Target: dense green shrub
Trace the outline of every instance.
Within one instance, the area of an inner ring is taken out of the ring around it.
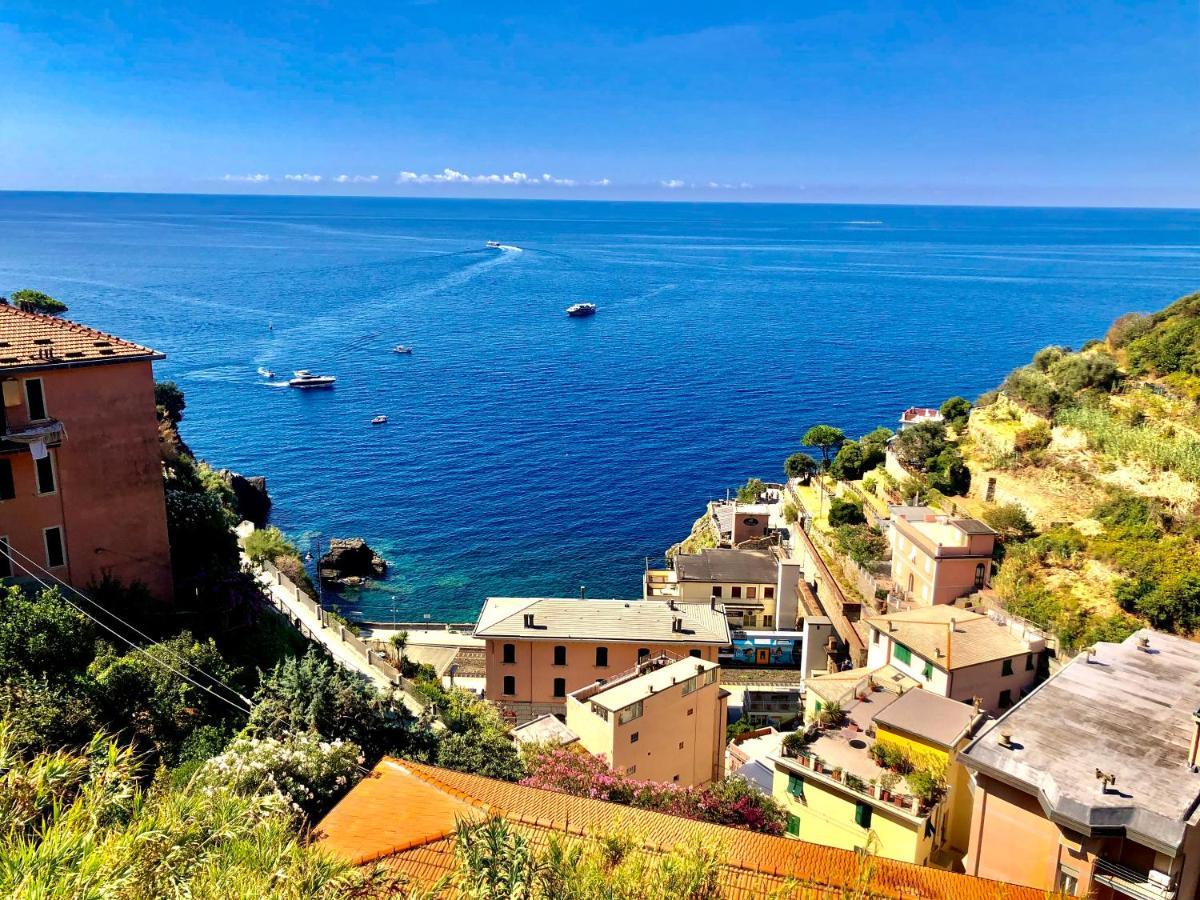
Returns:
[[[1023,508],[1014,503],[990,505],[982,514],[983,521],[998,532],[1002,538],[1009,540],[1029,538],[1036,532]]]
[[[955,396],[944,401],[939,410],[948,425],[959,431],[966,426],[969,421],[972,405],[968,400],[960,396]]]
[[[798,452],[790,455],[785,461],[784,469],[787,477],[792,478],[807,479],[816,473],[819,467],[815,459],[807,453]]]
[[[1118,317],[1109,328],[1106,337],[1107,342],[1115,349],[1121,348],[1145,334],[1153,327],[1154,322],[1152,317],[1142,314],[1131,312]]]
[[[52,315],[58,315],[69,310],[66,304],[40,291],[29,289],[20,289],[11,293],[9,298],[13,305],[24,311]]]
[[[751,478],[742,486],[738,490],[736,495],[738,502],[745,503],[754,503],[762,493],[766,492],[766,485],[761,479],[755,478]]]
[[[1047,372],[1065,356],[1071,352],[1069,347],[1058,345],[1051,345],[1041,349],[1034,354],[1031,361],[1032,368],[1040,372]]]
[[[829,524],[834,527],[845,525],[853,525],[862,524],[866,522],[861,503],[849,501],[834,497],[831,501],[828,517]]]
[[[892,451],[902,464],[917,471],[926,472],[933,466],[935,460],[947,447],[946,429],[944,424],[939,422],[922,422],[906,428],[899,433],[891,444]]]
[[[1010,373],[1002,384],[1001,389],[1009,398],[1040,414],[1047,415],[1053,412],[1059,402],[1059,394],[1052,381],[1046,374],[1031,367],[1017,369]]]
[[[888,542],[878,530],[864,525],[843,525],[834,530],[835,540],[838,550],[848,556],[859,565],[867,569],[886,557]]]
[[[1087,353],[1072,354],[1062,357],[1050,367],[1048,374],[1061,396],[1073,398],[1087,390],[1109,392],[1117,385],[1120,376],[1115,361],[1104,352],[1091,351]]]
[[[1046,422],[1038,422],[1033,425],[1020,431],[1015,434],[1013,448],[1016,453],[1028,453],[1044,449],[1049,446],[1052,440],[1052,430]]]

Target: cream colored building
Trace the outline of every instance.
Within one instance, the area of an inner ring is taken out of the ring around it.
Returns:
[[[728,693],[721,688],[719,664],[691,657],[679,659],[663,654],[607,681],[598,681],[567,696],[566,725],[592,755],[603,756],[611,767],[643,780],[691,786],[707,784],[723,777]]]

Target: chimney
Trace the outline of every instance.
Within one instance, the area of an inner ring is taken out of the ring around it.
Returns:
[[[669,609],[673,611],[676,609],[676,605],[674,599],[668,599],[668,605]]]
[[[579,592],[580,600],[586,599],[586,585],[580,585]]]
[[[888,622],[888,629],[889,633],[895,632],[896,628],[895,623],[889,619]]]
[[[716,610],[716,597],[711,597],[710,600],[710,609],[714,611]]]
[[[1142,635],[1137,638],[1137,648],[1143,652],[1150,652],[1150,641],[1148,636]]]
[[[1115,787],[1116,781],[1116,774],[1106,773],[1098,768],[1095,771],[1096,778],[1101,782],[1101,794],[1108,794],[1110,786]]]
[[[1013,747],[1012,736],[1011,732],[1002,730],[998,735],[998,741],[1000,745],[1005,748],[1010,749]]]
[[[524,617],[524,627],[528,629],[534,628],[534,613],[525,613],[523,619]]]
[[[1192,714],[1193,727],[1189,752],[1188,757],[1188,766],[1194,770],[1200,763],[1197,756],[1200,756],[1200,708]]]
[[[683,621],[681,617],[676,617],[672,619],[672,631],[677,633],[682,632],[683,628]]]

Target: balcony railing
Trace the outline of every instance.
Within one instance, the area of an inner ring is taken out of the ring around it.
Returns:
[[[1173,880],[1168,880],[1166,885],[1151,880],[1149,873],[1098,857],[1095,861],[1093,876],[1094,882],[1108,887],[1122,895],[1137,900],[1176,900],[1177,888],[1173,886]]]
[[[59,446],[66,437],[66,431],[61,421],[53,420],[21,425],[9,425],[0,432],[0,452],[11,452],[28,450],[31,444],[41,441],[48,446]]]

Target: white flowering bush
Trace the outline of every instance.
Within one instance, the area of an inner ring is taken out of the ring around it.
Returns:
[[[326,810],[358,780],[364,757],[356,744],[342,740],[326,741],[314,733],[285,734],[282,738],[260,738],[244,735],[235,739],[223,753],[207,761],[196,774],[196,783],[202,790],[229,789],[244,795],[276,795],[297,815],[315,817]]]

